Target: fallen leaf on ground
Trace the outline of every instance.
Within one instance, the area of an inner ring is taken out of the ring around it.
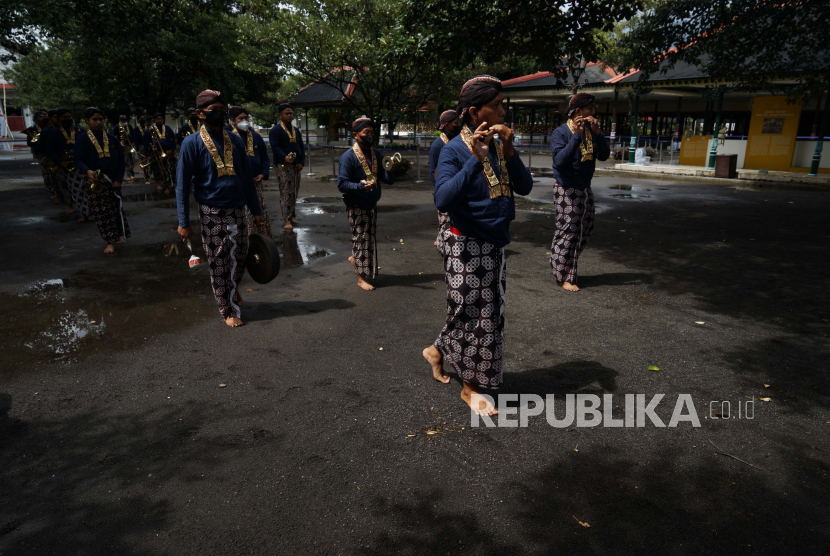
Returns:
[[[702,325],[706,323],[703,321],[695,321],[695,324]]]
[[[222,383],[220,384],[219,385],[220,388],[225,388],[227,385],[223,383]]]
[[[658,367],[654,365],[650,365],[648,368],[649,371],[659,371],[662,370]]]
[[[250,288],[249,288],[245,290],[248,292],[252,292],[254,290]]]
[[[578,452],[578,444],[577,444],[574,449],[574,452]]]
[[[763,397],[758,399],[761,401],[768,402],[772,401],[771,400],[771,398],[767,397]]]
[[[379,347],[379,351],[383,351],[383,347]]]
[[[426,431],[427,436],[428,435],[441,434],[446,434],[444,433],[439,431],[435,431],[431,430],[430,431]]]
[[[768,388],[772,385],[764,383],[764,387],[766,388]]]
[[[97,322],[93,320],[92,320],[88,322],[90,322],[90,324],[94,324]]]
[[[413,437],[417,436],[413,434],[409,434],[409,435],[406,436],[408,437]]]
[[[583,522],[574,516],[571,516],[583,527],[588,528],[592,527],[587,522]]]

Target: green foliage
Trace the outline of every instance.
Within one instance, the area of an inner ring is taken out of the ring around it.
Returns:
[[[677,62],[684,62],[697,66],[714,78],[738,84],[747,89],[757,90],[771,88],[771,82],[783,79],[791,80],[794,84],[786,89],[791,97],[817,98],[830,87],[830,59],[827,55],[826,36],[827,21],[830,14],[826,0],[777,1],[761,0],[665,0],[655,3],[622,34],[619,41],[620,63],[624,68],[640,67],[642,79],[666,69]]]
[[[9,46],[20,61],[9,77],[23,95],[37,105],[52,102],[41,93],[51,87],[81,90],[85,103],[97,104],[111,115],[128,111],[131,103],[136,110],[159,111],[174,107],[176,98],[183,98],[186,106],[192,104],[201,88],[220,89],[231,102],[263,101],[267,92],[276,89],[276,77],[281,73],[273,58],[270,63],[253,66],[249,62],[258,46],[234,22],[241,16],[234,2],[226,0],[165,0],[114,0],[104,3],[87,0],[19,0],[13,4],[3,1],[0,17],[10,34],[3,44]],[[42,54],[45,49],[61,49],[65,55],[68,71],[55,67],[43,74],[39,83],[32,68],[43,66],[26,54]],[[27,35],[32,28],[42,40],[44,45],[32,44]],[[10,24],[2,17],[8,14],[14,15]],[[19,84],[14,80],[26,75]]]
[[[400,161],[396,163],[393,171],[395,178],[402,178],[409,174],[413,164],[409,159],[402,157]]]

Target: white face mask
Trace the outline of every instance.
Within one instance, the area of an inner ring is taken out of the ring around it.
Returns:
[[[245,132],[249,129],[250,125],[250,122],[244,120],[239,122],[238,121],[237,126],[238,130]]]

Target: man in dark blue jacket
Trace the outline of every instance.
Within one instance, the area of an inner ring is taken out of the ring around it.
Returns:
[[[596,160],[605,161],[610,157],[610,148],[595,117],[595,96],[585,93],[578,93],[569,102],[567,122],[554,130],[551,136],[552,168],[556,182],[554,186],[554,198],[557,206],[556,229],[551,249],[551,267],[559,286],[568,291],[580,291],[576,284],[578,259],[585,246],[594,226],[595,205],[591,185]]]
[[[173,191],[176,186],[176,167],[177,161],[175,153],[176,143],[174,134],[171,128],[164,123],[164,113],[156,113],[153,118],[153,122],[146,130],[144,136],[144,143],[147,154],[152,161],[151,167],[158,191]]]
[[[196,101],[196,113],[203,125],[198,132],[186,137],[181,147],[176,190],[179,226],[178,231],[184,242],[192,236],[189,205],[192,184],[194,196],[199,204],[203,246],[207,255],[214,295],[219,305],[220,313],[229,327],[242,326],[240,307],[243,303],[238,287],[244,274],[248,245],[247,227],[243,210],[248,207],[257,226],[262,224],[261,210],[245,147],[240,137],[223,129],[227,119],[226,103],[220,92],[206,89],[198,95]]]
[[[372,121],[368,118],[361,118],[354,121],[352,127],[353,147],[341,156],[338,180],[338,188],[342,195],[346,206],[352,233],[352,255],[349,260],[359,277],[358,287],[371,292],[374,288],[366,279],[377,275],[376,245],[377,203],[381,196],[380,180],[391,185],[394,181],[394,172],[388,172],[381,166],[382,156],[380,152],[372,147],[374,140]]]
[[[112,132],[119,140],[124,152],[127,176],[126,181],[131,184],[134,180],[134,172],[133,168],[135,163],[135,148],[133,144],[133,127],[128,123],[128,119],[126,115],[120,115],[118,124],[112,128]]]
[[[439,118],[439,126],[440,134],[434,141],[429,150],[429,164],[430,178],[435,187],[438,162],[441,151],[446,144],[459,133],[461,127],[458,120],[458,116],[456,110],[448,110],[443,112]],[[450,224],[450,217],[448,213],[437,211],[439,226],[438,235],[434,244],[438,249],[440,253],[443,253],[443,232],[449,228]]]
[[[293,116],[293,110],[289,104],[283,102],[278,106],[279,120],[269,132],[270,145],[273,152],[275,169],[280,195],[280,201],[283,217],[285,221],[284,228],[290,230],[296,223],[296,201],[300,185],[300,173],[304,166],[305,156],[302,134],[299,129],[292,124]]]
[[[137,117],[137,122],[133,129],[132,141],[135,148],[140,154],[139,158],[140,164],[147,164],[141,167],[145,180],[145,185],[150,185],[150,166],[147,162],[149,161],[149,156],[145,147],[144,137],[145,133],[149,126],[147,120],[146,114],[142,114]]]
[[[270,161],[267,149],[262,136],[254,130],[247,110],[241,106],[232,106],[229,110],[231,124],[225,127],[226,130],[239,136],[246,145],[245,151],[251,167],[251,171],[257,190],[264,222],[262,230],[256,230],[253,224],[253,217],[250,211],[246,210],[245,215],[249,234],[256,231],[264,231],[266,235],[271,236],[271,227],[263,192],[263,181],[269,180],[270,168]]]

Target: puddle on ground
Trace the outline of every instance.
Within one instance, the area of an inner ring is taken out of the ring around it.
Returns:
[[[649,195],[627,194],[614,194],[610,196],[614,198],[627,199],[636,199],[643,198],[643,199],[652,197]]]
[[[634,191],[651,191],[651,189],[643,187],[638,185],[622,184],[608,186],[608,188],[613,190]]]
[[[12,372],[36,361],[60,362],[68,365],[102,349],[126,350],[135,348],[152,336],[173,331],[207,318],[218,317],[218,312],[213,298],[205,265],[194,270],[188,267],[189,252],[175,244],[159,244],[150,246],[131,248],[130,258],[135,260],[122,273],[105,270],[85,270],[63,278],[44,279],[15,294],[0,293],[0,300],[7,309],[7,317],[0,325],[0,332],[4,339],[3,359],[0,363],[0,373]]]
[[[24,225],[22,226],[31,225],[36,225],[41,224],[47,221],[49,219],[45,216],[33,216],[29,217],[12,217],[13,224]]]
[[[539,212],[551,214],[556,214],[556,204],[554,203],[535,201],[518,195],[515,199],[515,206],[516,210]]]
[[[311,233],[307,229],[301,228],[296,228],[292,231],[284,230],[282,233],[282,244],[280,250],[282,258],[280,264],[285,268],[290,268],[309,264],[333,254],[333,253],[315,244]],[[273,238],[279,247],[280,237],[276,234]]]
[[[385,205],[381,203],[377,205],[377,209],[379,213],[398,212],[408,211],[417,209],[417,206],[413,205]]]
[[[342,197],[320,197],[312,196],[298,199],[297,202],[299,204],[318,204],[343,203]]]

